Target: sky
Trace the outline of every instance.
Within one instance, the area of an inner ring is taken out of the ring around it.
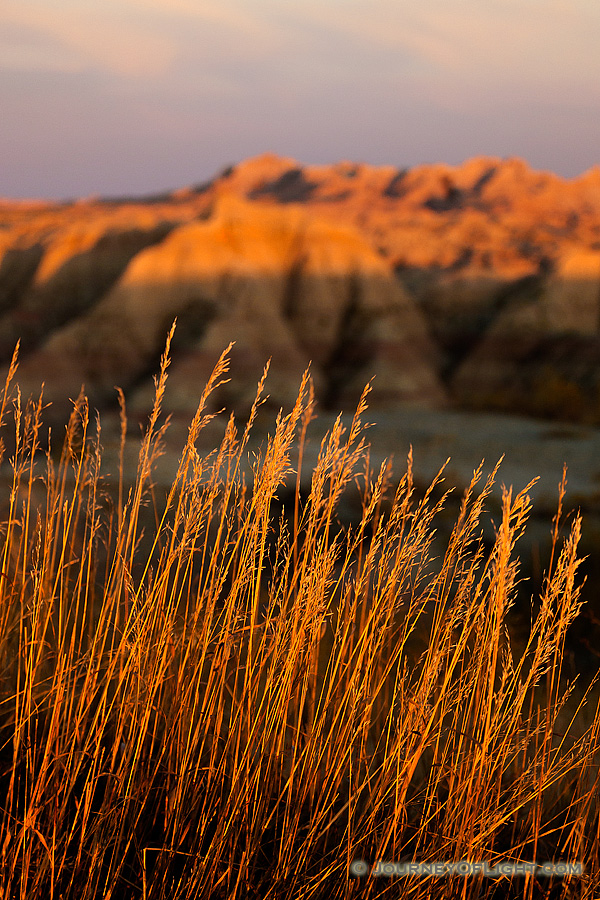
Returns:
[[[572,178],[600,162],[600,2],[596,0],[357,0],[2,0],[0,7],[0,197],[65,199],[88,196],[142,195],[202,183],[229,165],[268,151],[308,164],[334,163],[343,160],[403,167],[435,162],[455,164],[476,155],[525,158],[531,166]]]

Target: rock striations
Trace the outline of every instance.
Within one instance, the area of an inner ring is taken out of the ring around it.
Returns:
[[[166,404],[185,415],[194,411],[201,388],[224,346],[235,339],[230,380],[214,403],[241,411],[250,404],[266,358],[271,358],[270,403],[278,408],[292,404],[302,372],[311,361],[318,401],[327,409],[352,408],[366,381],[374,375],[372,404],[392,408],[402,404],[507,409],[599,423],[600,417],[600,169],[569,181],[531,170],[519,159],[475,158],[457,167],[433,165],[407,169],[343,163],[332,166],[300,166],[295,160],[265,155],[226,169],[209,183],[146,199],[88,200],[70,204],[0,202],[0,363],[6,368],[17,339],[21,340],[20,384],[24,394],[37,393],[43,378],[56,423],[66,416],[65,398],[76,396],[82,383],[96,406],[115,403],[115,384],[126,390],[129,410],[144,416],[152,402],[152,382],[170,323],[178,318]]]

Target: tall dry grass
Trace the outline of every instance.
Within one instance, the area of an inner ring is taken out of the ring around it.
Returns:
[[[0,898],[299,898],[371,896],[452,897],[599,897],[598,796],[599,711],[587,695],[567,717],[561,665],[566,631],[579,610],[578,517],[565,541],[559,540],[560,507],[555,523],[553,557],[523,652],[515,657],[505,623],[519,577],[517,542],[531,509],[528,494],[505,491],[495,545],[485,552],[481,524],[496,471],[482,484],[482,468],[475,472],[442,560],[431,560],[441,475],[420,500],[414,490],[411,463],[394,491],[388,466],[371,475],[363,431],[366,391],[347,434],[338,421],[323,442],[308,497],[300,497],[300,464],[314,404],[306,375],[292,413],[279,416],[247,487],[242,467],[264,383],[242,434],[230,419],[218,450],[202,458],[195,443],[210,418],[206,399],[228,370],[224,353],[204,391],[169,494],[155,509],[155,528],[142,542],[141,531],[152,497],[152,468],[167,426],[159,426],[172,330],[156,383],[156,403],[140,446],[137,480],[129,492],[122,475],[112,494],[102,472],[99,428],[90,427],[87,400],[77,398],[59,461],[49,450],[39,463],[43,400],[22,409],[18,392],[14,399],[16,450],[1,537],[0,620]],[[354,878],[350,866],[356,860],[464,861],[580,861],[585,874],[562,878]],[[335,510],[355,479],[362,488],[362,520],[352,531],[338,526]],[[295,502],[288,516],[275,512],[278,492],[291,477],[291,449],[300,442]],[[7,421],[16,366],[15,354],[0,411]],[[121,461],[127,427],[123,400]]]

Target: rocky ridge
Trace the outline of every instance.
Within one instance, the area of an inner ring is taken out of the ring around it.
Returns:
[[[404,404],[517,411],[596,424],[600,421],[600,168],[571,181],[530,169],[519,159],[475,158],[455,167],[438,164],[408,169],[343,162],[333,166],[303,166],[292,160],[267,154],[229,168],[207,183],[148,198],[88,199],[72,203],[0,202],[0,361],[6,368],[17,339],[22,342],[20,379],[24,393],[36,392],[43,377],[56,422],[66,415],[60,399],[77,393],[82,382],[96,405],[114,404],[116,383],[124,388],[132,410],[142,416],[150,401],[152,380],[171,320],[178,317],[168,400],[182,413],[188,413],[221,349],[235,338],[231,383],[214,400],[229,407],[247,407],[267,356],[272,358],[271,403],[288,405],[310,360],[320,405],[333,409],[352,406],[366,380],[375,374],[373,404],[390,409]]]

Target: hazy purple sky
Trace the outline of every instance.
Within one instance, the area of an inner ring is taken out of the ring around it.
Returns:
[[[204,181],[226,165],[269,150],[308,164],[346,160],[403,166],[439,161],[457,163],[473,155],[522,156],[534,167],[573,177],[600,161],[600,0],[233,0],[2,0],[0,7],[0,197],[63,197],[149,193]]]

